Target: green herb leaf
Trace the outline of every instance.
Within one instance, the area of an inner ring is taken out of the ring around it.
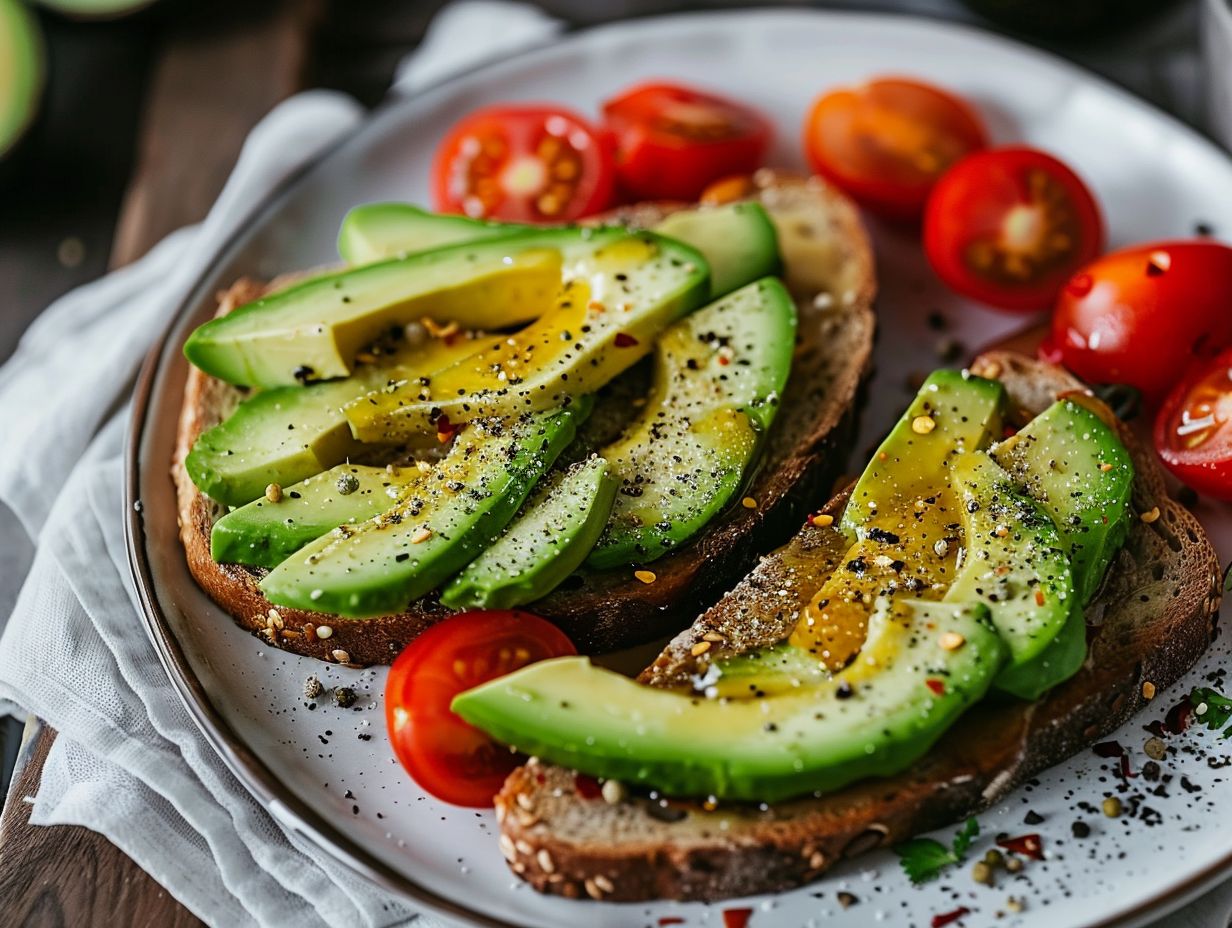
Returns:
[[[912,883],[919,884],[936,878],[945,867],[959,861],[955,854],[937,841],[927,838],[915,838],[895,846],[894,851],[899,856],[901,866]]]
[[[952,847],[954,855],[961,861],[964,857],[972,842],[979,835],[979,826],[975,817],[967,819],[960,831],[954,837]]]
[[[1206,687],[1200,687],[1193,690],[1189,697],[1189,704],[1196,708],[1204,704],[1207,708],[1200,715],[1195,712],[1194,717],[1199,723],[1212,730],[1219,730],[1229,723],[1232,718],[1232,700],[1213,689]],[[1232,726],[1223,732],[1225,737],[1232,737]]]
[[[979,826],[976,818],[969,818],[955,835],[949,849],[939,842],[930,838],[920,838],[912,839],[895,846],[894,851],[899,856],[901,866],[911,882],[918,884],[936,878],[945,867],[961,862],[979,832]]]

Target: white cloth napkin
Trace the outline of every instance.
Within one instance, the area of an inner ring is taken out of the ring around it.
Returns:
[[[77,823],[107,836],[201,919],[216,926],[349,926],[434,925],[285,830],[253,800],[206,743],[171,688],[142,625],[127,566],[122,527],[122,450],[131,380],[150,345],[218,245],[275,184],[357,125],[363,113],[350,98],[316,90],[282,103],[253,131],[221,196],[203,224],[175,232],[138,262],[62,298],[39,317],[0,374],[0,503],[0,540],[5,568],[25,560],[12,551],[33,541],[34,558],[0,640],[0,695],[59,730],[35,797],[11,797],[33,802],[31,820],[37,824]],[[559,25],[529,6],[473,1],[452,6],[434,23],[421,53],[403,67],[398,88],[407,92],[483,58],[547,38]]]
[[[201,919],[218,926],[338,926],[432,925],[285,830],[252,800],[204,741],[173,692],[137,616],[122,537],[121,458],[130,381],[154,337],[213,251],[268,189],[356,124],[362,116],[353,101],[336,94],[311,91],[280,105],[254,130],[221,197],[203,224],[170,235],[142,260],[59,300],[32,325],[11,361],[0,369],[0,570],[26,570],[25,545],[37,546],[19,597],[0,639],[0,697],[46,720],[60,732],[46,764],[38,795],[30,798],[35,824],[75,823],[105,834]],[[531,7],[494,0],[470,0],[444,9],[418,51],[399,70],[395,91],[408,93],[455,70],[547,39],[560,25]],[[1194,928],[1225,928],[1232,892],[1226,886],[1161,924]]]

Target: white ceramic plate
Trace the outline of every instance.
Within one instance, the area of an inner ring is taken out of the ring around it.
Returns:
[[[978,31],[907,18],[768,10],[637,20],[570,36],[543,49],[493,64],[382,110],[352,138],[258,209],[249,226],[219,254],[146,370],[132,450],[130,493],[145,505],[132,524],[132,556],[146,593],[154,639],[192,711],[238,775],[276,816],[393,890],[472,923],[554,927],[656,925],[664,916],[716,927],[727,904],[613,905],[540,897],[510,876],[497,848],[493,816],[444,806],[421,794],[395,765],[386,741],[379,698],[385,671],[328,667],[263,646],[236,628],[190,581],[179,549],[167,470],[185,370],[178,351],[186,332],[209,312],[211,293],[242,273],[264,276],[333,260],[338,223],[349,206],[383,198],[427,202],[427,168],[434,144],[455,119],[475,106],[503,100],[546,99],[593,113],[599,100],[637,79],[665,76],[695,82],[750,102],[772,115],[780,129],[773,163],[800,166],[799,127],[809,102],[823,88],[886,72],[918,75],[952,88],[979,105],[998,141],[1025,140],[1060,154],[1090,182],[1105,210],[1113,244],[1191,234],[1197,221],[1232,225],[1232,163],[1206,140],[1124,93],[1054,58]],[[1232,800],[1225,775],[1190,748],[1225,754],[1223,743],[1192,733],[1167,762],[1169,797],[1149,796],[1143,801],[1161,814],[1153,826],[1139,816],[1113,821],[1080,809],[1119,787],[1109,763],[1088,753],[1059,766],[981,817],[981,852],[996,832],[1040,831],[1049,857],[991,889],[974,885],[965,868],[922,888],[911,888],[888,851],[845,865],[809,888],[753,902],[753,927],[807,925],[927,924],[931,916],[963,905],[972,911],[965,925],[991,924],[1010,894],[1026,898],[1026,911],[1000,919],[1010,925],[1136,924],[1182,903],[1222,874],[1230,856],[1221,803]],[[975,347],[998,339],[1023,321],[967,305],[934,283],[913,238],[877,228],[881,289],[878,373],[854,459],[893,421],[907,400],[906,375],[936,366],[926,314],[941,310],[953,323],[947,334]],[[1225,659],[1227,648],[1217,643],[1195,672],[1118,735],[1141,768],[1144,725]],[[300,687],[308,673],[356,687],[364,697],[353,710],[305,706]],[[1202,512],[1225,554],[1232,552],[1231,521],[1222,509]],[[1069,835],[1072,821],[1087,820],[1094,833],[1080,842]],[[835,902],[837,891],[851,891],[860,902],[846,911]],[[1126,798],[1157,786],[1131,779]],[[1022,824],[1028,807],[1045,818],[1031,829]]]

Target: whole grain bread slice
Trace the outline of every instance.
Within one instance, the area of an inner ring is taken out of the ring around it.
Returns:
[[[828,795],[803,798],[765,808],[736,804],[707,808],[696,802],[658,801],[634,795],[613,803],[596,795],[595,783],[568,770],[533,761],[513,772],[495,802],[501,826],[500,847],[515,872],[542,892],[619,901],[656,899],[709,900],[784,890],[812,881],[838,861],[963,818],[991,804],[1025,780],[1105,736],[1142,707],[1150,696],[1176,681],[1210,643],[1220,596],[1219,561],[1199,522],[1168,496],[1155,456],[1122,425],[1121,432],[1135,463],[1132,528],[1099,593],[1087,609],[1089,656],[1080,673],[1035,702],[987,700],[968,713],[911,769],[897,776],[865,781]],[[825,575],[797,572],[792,565],[821,545],[822,530],[806,526],[786,546],[771,555],[666,648],[640,679],[651,686],[685,685],[711,654],[737,653],[783,640],[794,625],[795,615]],[[991,352],[976,359],[976,372],[1001,379],[1019,413],[1029,417],[1081,385],[1061,369],[1008,352]],[[718,640],[703,659],[692,655],[694,643]],[[826,509],[837,518],[847,498],[841,493]]]
[[[751,194],[765,205],[779,229],[787,283],[800,307],[799,342],[782,407],[745,494],[757,501],[756,509],[735,505],[693,543],[653,563],[654,583],[637,580],[633,568],[604,571],[582,570],[556,592],[534,604],[534,611],[556,622],[584,653],[602,653],[674,634],[723,591],[731,577],[741,575],[762,555],[787,539],[814,500],[824,497],[846,461],[860,389],[868,373],[874,332],[872,305],[875,283],[871,248],[857,211],[845,196],[818,180],[759,172]],[[258,587],[263,571],[215,562],[210,555],[210,529],[224,510],[198,490],[188,477],[182,461],[200,433],[223,419],[241,398],[239,391],[194,369],[188,378],[172,472],[177,488],[181,536],[190,570],[201,587],[242,626],[284,649],[325,660],[367,665],[390,662],[418,633],[451,613],[431,597],[415,602],[400,614],[359,621],[303,610],[272,607]],[[648,204],[620,211],[609,218],[647,227],[678,206]],[[220,313],[263,293],[262,285],[243,280],[221,297]]]

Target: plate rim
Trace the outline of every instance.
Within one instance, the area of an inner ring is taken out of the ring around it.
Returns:
[[[388,865],[294,794],[228,724],[192,668],[159,602],[147,552],[143,510],[140,498],[142,471],[140,454],[156,381],[166,362],[175,330],[203,299],[206,281],[246,232],[287,197],[319,165],[345,147],[356,144],[419,97],[457,83],[479,81],[493,68],[530,59],[549,49],[580,42],[600,33],[644,28],[650,23],[727,20],[735,25],[744,20],[795,17],[876,24],[891,21],[924,32],[963,32],[971,39],[1036,60],[1079,83],[1092,85],[1134,107],[1152,112],[1180,134],[1226,159],[1232,157],[1205,133],[1117,82],[1058,54],[976,24],[892,11],[871,12],[778,6],[750,9],[648,13],[605,23],[569,27],[521,50],[487,57],[465,70],[451,73],[410,93],[390,94],[350,130],[293,171],[258,199],[216,245],[183,297],[172,310],[141,365],[131,402],[132,413],[124,444],[125,549],[147,633],[174,690],[196,726],[248,793],[284,826],[306,838],[368,880],[434,915],[492,928],[526,928],[521,924],[492,916],[437,894],[417,879]],[[1138,904],[1086,924],[1088,928],[1130,928],[1164,916],[1190,902],[1232,872],[1231,851],[1182,880],[1165,887]]]

